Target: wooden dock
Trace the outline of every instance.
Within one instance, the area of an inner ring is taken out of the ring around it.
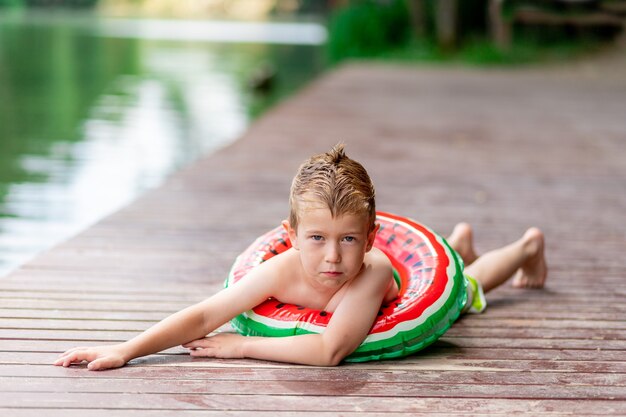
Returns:
[[[263,117],[235,144],[195,163],[131,205],[39,257],[0,281],[0,415],[5,416],[90,416],[241,415],[245,416],[504,415],[626,415],[626,84],[623,73],[580,67],[520,71],[422,68],[355,63],[332,72]],[[462,318],[436,345],[417,355],[400,360],[317,368],[248,360],[191,359],[181,347],[134,361],[122,369],[90,373],[82,367],[63,368],[51,366],[58,353],[76,345],[91,345],[126,340],[162,318],[219,290],[235,256],[256,236],[274,226],[287,215],[287,196],[291,178],[300,162],[313,153],[323,152],[339,141],[346,141],[348,153],[366,165],[376,183],[379,209],[412,216],[446,235],[457,221],[470,221],[475,227],[477,247],[481,252],[517,238],[532,224],[546,232],[550,274],[545,290],[515,290],[507,286],[493,292],[487,313]]]

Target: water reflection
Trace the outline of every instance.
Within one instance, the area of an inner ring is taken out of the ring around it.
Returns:
[[[36,253],[68,237],[135,198],[141,191],[159,184],[168,175],[201,155],[223,146],[238,137],[254,117],[264,109],[314,76],[323,66],[319,48],[314,46],[159,41],[134,37],[126,39],[95,35],[96,18],[88,16],[22,16],[0,16],[0,276]],[[252,70],[267,61],[280,68],[277,88],[265,96],[256,96],[247,90],[246,82]]]
[[[102,35],[110,37],[135,38],[165,40],[182,40],[224,42],[232,42],[239,43],[244,42],[289,44],[304,45],[320,45],[326,41],[326,31],[319,25],[311,23],[265,22],[260,23],[217,21],[191,21],[182,23],[178,21],[153,19],[140,21],[127,19],[110,19],[97,27]]]

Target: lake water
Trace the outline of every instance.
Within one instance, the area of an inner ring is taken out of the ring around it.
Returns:
[[[324,67],[323,51],[324,27],[311,23],[295,22],[291,24],[111,19],[86,14],[29,12],[0,15],[0,277],[38,253],[69,237],[136,198],[142,191],[157,186],[174,171],[236,139],[259,114],[315,77]],[[277,69],[273,89],[266,93],[253,92],[248,81],[258,71],[268,66]]]

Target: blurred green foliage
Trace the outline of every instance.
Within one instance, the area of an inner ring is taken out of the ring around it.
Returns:
[[[24,0],[0,0],[0,8],[5,7],[17,7],[22,6],[25,4]]]
[[[460,62],[477,65],[504,64],[516,64],[567,59],[593,50],[615,34],[615,29],[559,26],[516,25],[512,44],[509,50],[503,51],[495,47],[490,39],[487,17],[488,0],[458,0],[457,47],[454,51],[443,51],[438,46],[436,36],[436,10],[437,0],[423,0],[424,14],[421,35],[416,36],[410,21],[407,0],[352,0],[348,6],[336,10],[331,17],[329,27],[328,55],[331,63],[336,63],[349,58],[367,58],[415,61],[439,61]],[[513,0],[505,2],[504,18],[510,18],[516,6],[549,7],[550,11],[557,13],[579,13],[588,10],[589,4],[577,4],[568,9],[562,3],[539,0]]]
[[[485,34],[488,30],[487,26],[488,24],[486,19],[487,13],[488,0],[457,0],[457,11],[458,21],[457,28],[460,38],[474,36],[478,34]],[[425,14],[426,35],[430,38],[434,40],[436,29],[435,25],[436,7],[437,0],[422,0],[424,8]],[[405,0],[405,3],[413,0]]]
[[[328,44],[329,57],[333,63],[349,57],[369,57],[378,55],[386,51],[406,44],[410,38],[411,29],[407,9],[403,0],[394,0],[384,3],[371,0],[365,0],[354,2],[346,8],[339,9],[331,18],[330,25],[330,38]]]
[[[95,6],[98,0],[0,0],[0,8],[5,7],[20,7],[24,6],[29,7],[57,7],[80,8],[87,8]]]

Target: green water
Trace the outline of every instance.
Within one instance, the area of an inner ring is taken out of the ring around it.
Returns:
[[[57,13],[0,14],[0,275],[5,274],[41,251],[63,240],[131,201],[144,190],[159,185],[165,177],[199,157],[226,145],[237,138],[259,114],[315,77],[324,68],[321,47],[313,45],[288,45],[277,43],[241,43],[180,39],[170,26],[159,39],[110,35],[100,29],[113,21],[88,14]],[[269,63],[277,69],[273,90],[263,94],[251,90],[247,83],[256,71]],[[178,22],[182,34],[186,23]]]

